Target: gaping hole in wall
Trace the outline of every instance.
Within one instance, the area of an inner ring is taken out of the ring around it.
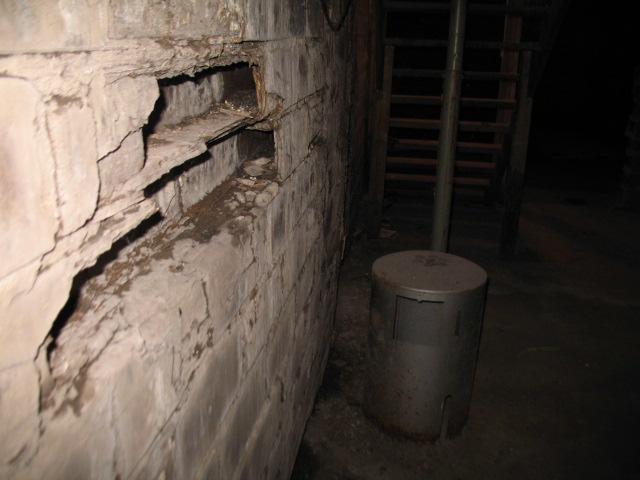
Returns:
[[[206,151],[175,167],[145,189],[145,195],[156,199],[164,216],[177,217],[183,215],[188,209],[208,195],[216,188],[228,187],[231,180],[246,177],[244,181],[251,187],[251,182],[262,180],[272,181],[276,177],[274,157],[275,151],[273,132],[243,129],[238,132],[231,133],[207,143]]]
[[[80,272],[74,280],[70,297],[51,329],[47,347],[47,357],[54,378],[75,378],[87,362],[92,361],[91,356],[100,354],[80,344],[90,341],[91,335],[102,335],[116,325],[108,326],[111,319],[101,318],[94,310],[102,297],[123,295],[137,276],[144,274],[154,260],[154,255],[164,258],[171,253],[172,241],[166,231],[181,229],[177,225],[188,224],[191,231],[187,234],[198,241],[207,241],[223,227],[238,218],[250,218],[252,208],[264,206],[265,192],[276,178],[275,145],[273,131],[242,129],[207,143],[205,152],[179,164],[144,190],[145,196],[156,200],[160,211],[113,244],[112,248],[100,256],[95,265]],[[74,355],[79,351],[83,352],[81,356]]]
[[[259,130],[254,126],[261,118],[253,66],[243,64],[205,69],[192,77],[184,75],[159,80],[161,94],[143,132],[144,152],[136,148],[114,152],[124,164],[135,154],[144,153],[144,167],[125,181],[114,182],[110,199],[131,198],[133,203],[142,201],[157,207],[157,212],[114,243],[109,250],[99,256],[95,265],[79,272],[74,279],[69,298],[50,330],[45,347],[50,372],[43,381],[42,409],[56,413],[70,405],[78,415],[81,407],[81,386],[91,366],[99,365],[104,351],[127,339],[126,331],[143,323],[157,330],[157,323],[176,312],[160,312],[150,318],[137,306],[144,302],[154,303],[154,293],[142,287],[154,270],[159,278],[181,273],[181,265],[189,262],[174,252],[175,242],[186,237],[204,244],[224,230],[236,238],[246,234],[257,209],[267,206],[277,191],[274,132]]]
[[[263,158],[273,159],[275,154],[275,147],[273,131],[250,130],[246,130],[238,133],[238,143],[237,145],[239,157],[245,161],[251,161],[262,157]]]
[[[238,173],[239,177],[244,177],[244,183],[250,186],[252,182],[269,181],[274,181],[277,177],[275,154],[275,145],[273,131],[245,130],[238,134],[237,143],[238,156],[241,162],[241,167]]]
[[[258,107],[258,101],[252,67],[245,63],[230,66],[210,68],[199,72],[193,76],[183,75],[159,80],[160,96],[145,128],[145,132],[147,136],[161,131],[163,127],[172,127],[181,126],[199,117],[215,114],[221,110],[232,110],[246,112],[255,112]]]
[[[128,246],[134,244],[145,236],[151,229],[162,221],[162,215],[156,213],[141,223],[135,228],[115,242],[110,249],[99,256],[94,265],[79,272],[74,278],[68,299],[56,318],[51,328],[47,342],[47,359],[51,364],[53,355],[56,349],[58,339],[62,331],[69,323],[80,319],[85,308],[80,301],[83,287],[92,279],[102,274],[108,266],[118,259],[119,254]]]
[[[244,62],[236,65],[212,68],[200,72],[193,77],[183,75],[158,81],[161,94],[144,130],[145,164],[138,183],[148,196],[155,194],[164,215],[174,216],[182,214],[184,205],[178,205],[180,199],[173,179],[188,171],[205,172],[208,179],[202,181],[196,194],[197,200],[188,203],[193,204],[218,185],[238,167],[232,133],[256,122],[259,115],[258,94],[254,77],[254,68]],[[216,161],[208,164],[207,159],[217,157]],[[200,168],[204,163],[209,166]]]
[[[183,175],[207,162],[216,162],[220,164],[225,155],[220,155],[214,159],[215,150],[228,149],[230,144],[236,148],[237,158],[226,154],[226,160],[234,159],[230,166],[238,168],[242,166],[249,167],[258,163],[266,164],[272,162],[275,156],[275,145],[273,131],[251,130],[245,129],[235,133],[229,134],[222,138],[208,143],[207,151],[175,167],[156,181],[146,187],[144,191],[146,197],[151,197],[160,191],[170,182],[178,179]],[[212,180],[211,188],[227,179],[230,174]],[[253,169],[256,174],[258,171]]]

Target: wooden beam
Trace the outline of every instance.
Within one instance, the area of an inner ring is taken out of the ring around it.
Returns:
[[[388,136],[393,65],[394,57],[394,47],[388,45],[384,50],[383,73],[383,82],[381,94],[378,101],[375,133],[374,134],[376,139],[374,144],[373,159],[370,180],[370,197],[372,202],[369,223],[370,233],[377,236],[382,216],[382,210],[384,195],[385,169],[385,165],[388,143]]]
[[[517,14],[508,14],[505,18],[503,37],[504,43],[515,42],[520,42],[522,35],[523,19],[521,15]],[[519,64],[520,52],[516,50],[503,49],[501,53],[501,65],[500,72],[509,75],[517,75],[519,71]],[[491,188],[488,195],[494,200],[499,200],[502,195],[502,179],[504,174],[505,168],[504,158],[496,158],[497,167],[493,175]],[[499,84],[498,93],[498,98],[502,100],[508,100],[515,101],[517,92],[518,85],[514,82],[501,80]],[[512,109],[498,109],[496,116],[496,122],[511,124],[513,117],[513,113]],[[513,7],[519,8],[524,6],[524,0],[508,0],[507,5]],[[494,138],[494,142],[504,144],[506,138],[503,132],[496,132]]]
[[[525,53],[521,59],[521,81],[518,93],[518,105],[515,120],[514,133],[512,137],[510,156],[506,179],[505,202],[502,226],[500,248],[502,255],[511,256],[515,251],[524,186],[529,135],[533,100],[528,94],[528,87],[531,64],[531,53]]]

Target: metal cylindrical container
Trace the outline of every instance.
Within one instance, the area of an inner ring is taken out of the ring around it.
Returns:
[[[453,436],[459,433],[467,419],[478,351],[486,293],[487,275],[483,269],[470,261],[445,253],[419,250],[400,252],[381,257],[374,262],[369,337],[368,377],[364,403],[365,412],[387,429],[419,439],[435,440],[443,436]]]

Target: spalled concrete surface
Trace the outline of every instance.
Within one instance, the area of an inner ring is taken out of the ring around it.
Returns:
[[[10,479],[67,478],[261,478],[288,478],[326,361],[337,290],[338,266],[346,233],[345,204],[353,195],[348,178],[353,40],[350,18],[338,32],[328,25],[321,4],[314,0],[279,0],[109,1],[105,0],[20,2],[0,2],[0,244],[6,256],[0,268],[0,477]]]
[[[520,252],[510,262],[497,258],[498,212],[461,205],[454,212],[452,252],[476,261],[487,270],[491,281],[469,422],[460,437],[437,444],[422,444],[385,434],[362,413],[368,313],[370,267],[374,259],[389,252],[428,246],[430,205],[398,201],[387,210],[390,227],[398,232],[394,238],[383,240],[358,239],[354,244],[341,271],[335,338],[323,384],[305,434],[292,479],[421,479],[640,479],[640,448],[636,438],[640,423],[640,349],[640,304],[637,274],[640,258],[640,224],[638,214],[615,210],[612,196],[565,192],[529,191],[522,219],[522,242]]]

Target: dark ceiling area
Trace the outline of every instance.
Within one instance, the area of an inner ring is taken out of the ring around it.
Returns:
[[[539,86],[535,93],[529,157],[529,180],[536,184],[558,184],[570,187],[612,191],[618,187],[625,158],[625,130],[633,105],[632,89],[634,68],[640,65],[640,35],[635,23],[634,2],[613,2],[610,7],[594,0],[572,1],[566,15]]]

